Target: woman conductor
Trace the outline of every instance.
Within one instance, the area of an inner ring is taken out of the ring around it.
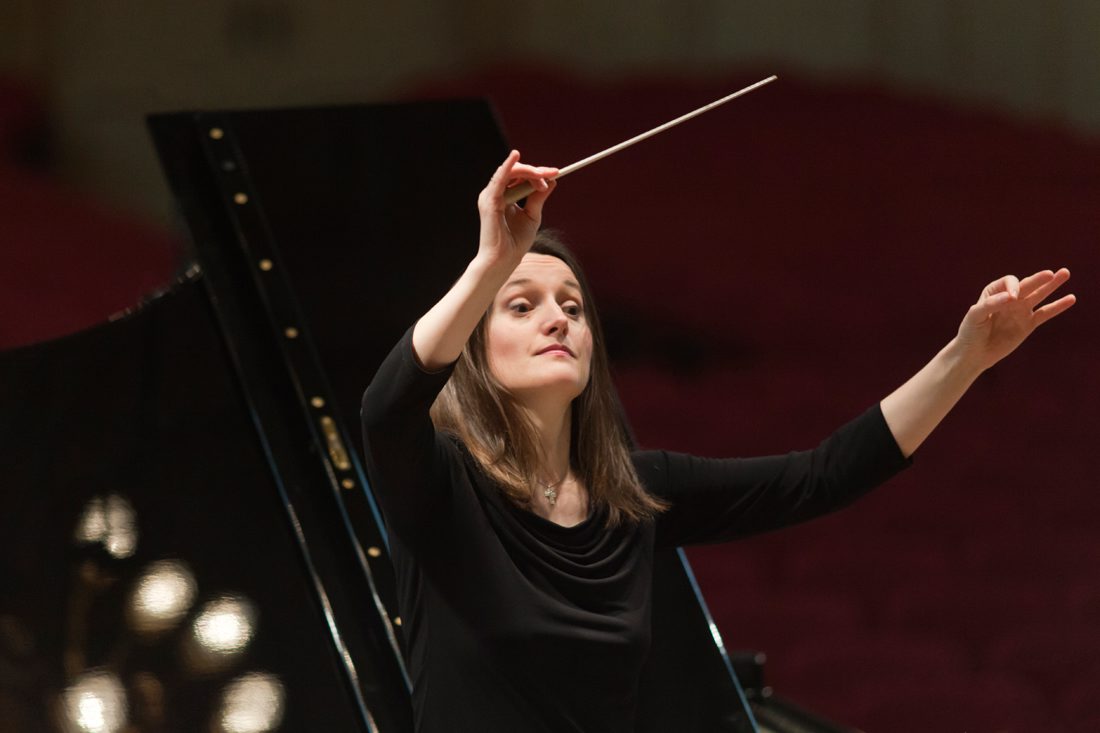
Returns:
[[[387,522],[405,632],[417,731],[543,731],[553,733],[633,730],[638,681],[649,643],[651,565],[655,548],[724,540],[799,522],[844,506],[895,474],[980,374],[1019,346],[1035,328],[1074,305],[1073,294],[1043,304],[1069,277],[1068,270],[1038,272],[1021,280],[1009,275],[989,284],[963,318],[956,336],[906,383],[810,450],[772,457],[712,459],[669,452],[629,450],[612,398],[604,339],[591,294],[577,261],[560,244],[538,232],[543,206],[555,188],[556,169],[527,166],[512,151],[477,200],[482,224],[478,252],[456,283],[407,333],[386,358],[364,395],[362,411],[369,477]],[[523,207],[503,202],[508,185],[527,180],[536,188]]]

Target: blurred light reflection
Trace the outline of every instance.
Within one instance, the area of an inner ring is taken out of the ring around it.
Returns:
[[[186,564],[177,560],[163,560],[151,564],[139,579],[131,596],[128,609],[131,622],[135,629],[142,633],[158,633],[174,627],[185,615],[193,603],[196,593],[196,581]]]
[[[107,497],[106,513],[107,535],[104,541],[104,545],[110,555],[118,559],[123,559],[132,556],[136,550],[137,546],[138,533],[136,523],[136,513],[130,503],[123,497],[112,494]]]
[[[223,693],[217,725],[217,730],[221,733],[264,733],[273,730],[281,724],[284,711],[284,688],[277,678],[271,674],[254,672],[243,675],[232,682]]]
[[[186,648],[186,656],[192,667],[201,672],[211,672],[222,668],[243,651],[251,641],[255,633],[256,609],[250,601],[240,595],[226,595],[208,602],[192,623],[192,632]]]
[[[73,685],[63,692],[63,719],[65,730],[74,733],[116,733],[126,725],[128,712],[125,691],[121,683],[115,675],[104,671],[90,671],[80,676]]]
[[[104,502],[101,497],[93,497],[85,507],[77,525],[75,536],[77,541],[87,543],[100,542],[106,534],[107,529]]]
[[[239,596],[227,596],[209,602],[194,621],[193,628],[196,640],[209,651],[222,654],[231,654],[241,651],[250,641],[253,635],[255,615],[255,610],[250,602]]]
[[[102,544],[108,553],[117,559],[124,559],[132,556],[137,548],[138,534],[135,509],[128,500],[118,494],[110,494],[105,500],[101,497],[93,497],[85,507],[78,521],[74,537],[80,543]]]

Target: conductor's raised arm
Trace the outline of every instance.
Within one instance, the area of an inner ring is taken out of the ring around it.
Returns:
[[[1045,300],[1070,278],[1070,270],[1063,268],[1057,271],[1043,270],[1021,280],[1010,274],[987,285],[961,322],[957,335],[920,371],[881,402],[882,413],[904,455],[911,456],[957,402],[979,375],[1016,349],[1039,326],[1069,309],[1077,300],[1071,293],[1045,304]]]
[[[495,295],[531,247],[540,225],[543,205],[556,186],[552,179],[559,171],[555,168],[529,166],[519,162],[520,154],[514,149],[496,171],[479,196],[480,233],[478,251],[463,274],[446,295],[417,322],[413,334],[413,349],[421,365],[428,370],[439,370],[457,359],[479,320],[491,304]],[[509,185],[528,180],[535,188],[535,192],[529,195],[525,206],[504,203],[504,195]]]

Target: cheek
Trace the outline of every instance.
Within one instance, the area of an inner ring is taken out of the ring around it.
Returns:
[[[506,372],[513,367],[514,362],[520,352],[520,344],[515,335],[505,324],[491,322],[486,332],[487,342],[486,350],[490,371],[499,378],[502,372]]]
[[[593,341],[591,333],[586,328],[583,341],[583,351],[586,356],[585,361],[585,370],[586,376],[590,372],[593,352]]]

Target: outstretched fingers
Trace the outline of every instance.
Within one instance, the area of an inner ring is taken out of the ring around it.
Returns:
[[[1024,280],[1022,284],[1021,296],[1031,304],[1036,305],[1044,300],[1053,292],[1070,279],[1070,271],[1066,268],[1062,268],[1055,272],[1047,270],[1035,274]]]
[[[1059,315],[1074,305],[1076,298],[1072,293],[1040,307],[1035,307],[1071,278],[1068,268],[1062,268],[1057,271],[1046,270],[1040,271],[1021,280],[1011,275],[1003,277],[987,286],[978,302],[972,309],[977,317],[984,320],[1000,311],[1016,307],[1026,307],[1030,312],[1030,328],[1034,328]]]
[[[1042,270],[1026,277],[1021,280],[1020,287],[1020,297],[1024,299],[1033,297],[1036,291],[1050,282],[1054,276],[1054,272],[1050,270]]]
[[[1073,294],[1068,294],[1056,300],[1037,309],[1033,313],[1033,326],[1037,327],[1057,316],[1063,313],[1075,304],[1077,297]]]

